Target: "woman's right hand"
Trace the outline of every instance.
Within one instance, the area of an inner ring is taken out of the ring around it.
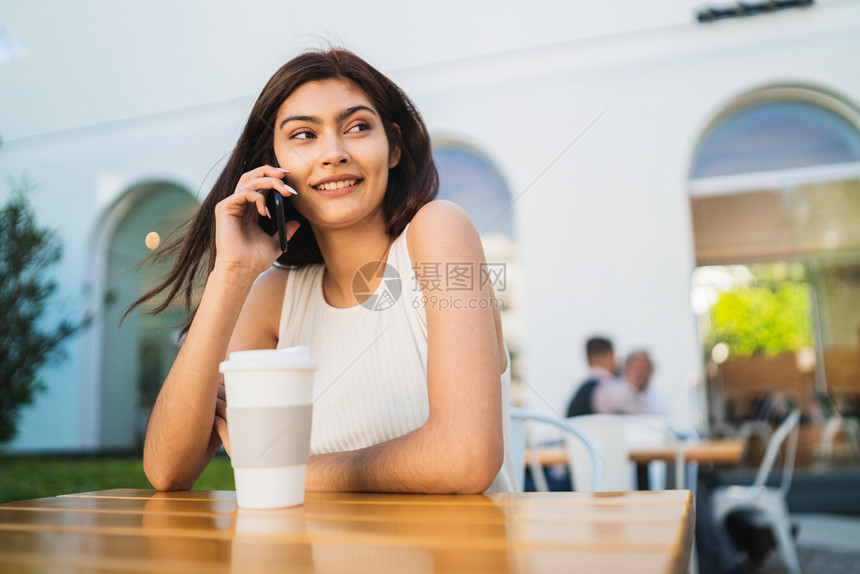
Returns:
[[[280,168],[264,165],[245,173],[240,177],[234,193],[217,204],[215,208],[216,254],[216,266],[220,265],[230,269],[242,269],[251,272],[256,276],[268,269],[281,253],[277,238],[270,236],[261,229],[258,223],[258,216],[273,217],[266,208],[265,196],[271,189],[287,198],[296,193],[280,179],[290,172]],[[289,239],[299,227],[298,221],[288,221],[287,226],[287,235]]]

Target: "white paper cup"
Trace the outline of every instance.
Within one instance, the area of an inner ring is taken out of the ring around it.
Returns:
[[[227,402],[227,419],[238,506],[253,509],[280,508],[302,504],[304,499],[306,468],[309,456],[312,413],[313,382],[317,363],[309,358],[308,347],[294,347],[285,349],[231,352],[229,360],[220,363],[220,372],[224,374]]]

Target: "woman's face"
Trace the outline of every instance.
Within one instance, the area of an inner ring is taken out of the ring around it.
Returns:
[[[378,112],[364,93],[350,82],[334,79],[303,84],[286,99],[278,110],[275,127],[274,149],[280,167],[290,171],[287,180],[299,194],[289,198],[301,214],[317,227],[341,228],[361,222],[365,225],[385,223],[381,205],[387,186],[389,169],[397,164],[400,156],[399,148],[391,148]]]

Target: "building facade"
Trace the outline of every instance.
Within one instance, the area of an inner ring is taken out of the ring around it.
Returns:
[[[162,239],[205,196],[238,135],[256,94],[279,64],[308,46],[343,45],[366,57],[402,87],[420,108],[441,158],[443,187],[456,200],[468,203],[469,173],[492,182],[486,198],[466,206],[488,240],[488,260],[501,259],[509,266],[506,327],[517,358],[521,402],[538,410],[562,412],[585,368],[583,341],[594,332],[612,336],[621,350],[647,346],[656,360],[655,386],[670,397],[673,413],[692,422],[702,419],[704,363],[691,294],[697,260],[692,199],[734,193],[699,181],[693,168],[709,135],[735,112],[763,102],[799,101],[822,108],[860,132],[860,77],[854,61],[860,52],[860,3],[822,0],[808,7],[700,24],[692,1],[668,0],[650,5],[624,0],[593,6],[540,3],[501,9],[494,4],[434,3],[434,7],[412,11],[384,2],[357,14],[345,2],[307,7],[299,14],[279,3],[262,1],[239,7],[198,3],[179,12],[164,2],[137,9],[99,4],[55,8],[48,16],[24,5],[0,7],[0,23],[17,47],[0,67],[0,174],[4,180],[27,178],[40,223],[57,230],[65,245],[63,260],[53,271],[61,286],[55,302],[55,317],[93,312],[93,324],[67,344],[68,360],[42,373],[48,389],[22,412],[19,435],[7,450],[131,448],[139,444],[150,402],[175,350],[175,313],[159,321],[135,316],[118,328],[121,311],[157,276],[158,268],[124,273],[149,252],[146,237]],[[848,166],[843,179],[860,178]]]

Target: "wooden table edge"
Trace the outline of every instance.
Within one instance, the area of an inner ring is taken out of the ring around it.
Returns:
[[[680,551],[675,560],[673,571],[679,574],[684,574],[689,572],[695,536],[695,518],[696,516],[693,492],[688,490],[688,494],[685,512],[679,534],[678,546]]]

